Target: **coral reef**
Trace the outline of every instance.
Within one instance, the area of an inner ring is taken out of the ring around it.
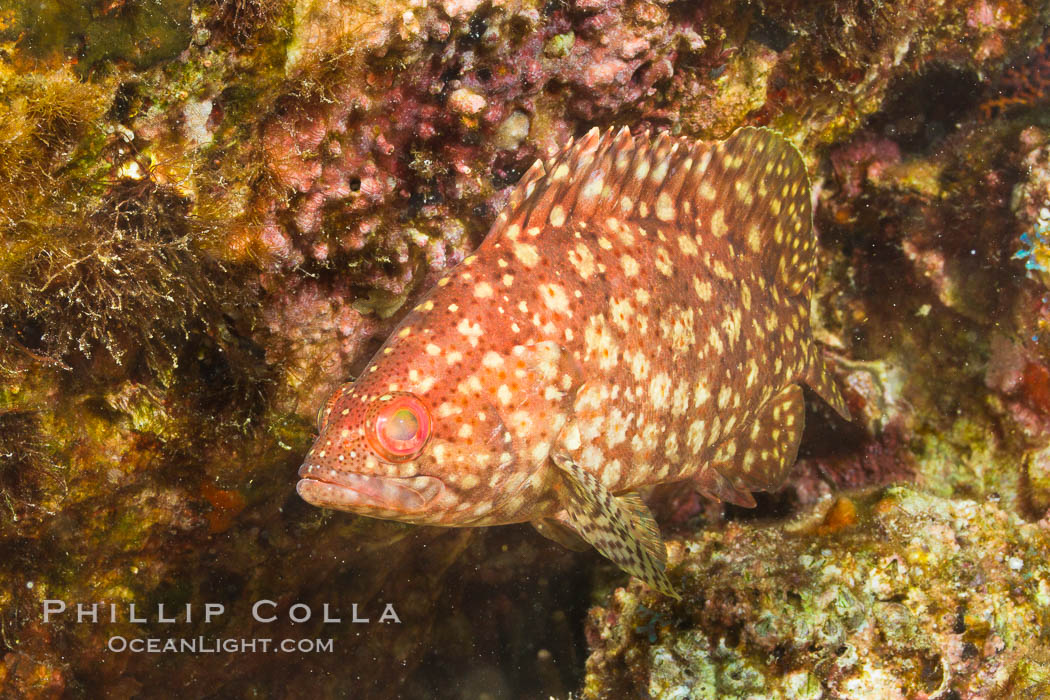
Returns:
[[[721,698],[946,698],[1041,697],[1050,685],[1050,650],[1042,633],[1048,613],[1050,522],[1027,523],[993,503],[943,499],[904,488],[893,488],[853,497],[827,498],[781,525],[735,523],[678,541],[671,549],[671,571],[684,600],[660,599],[636,584],[616,591],[603,606],[591,609],[587,632],[593,651],[588,663],[583,698],[651,697],[655,700]]]
[[[51,0],[0,7],[0,562],[0,694],[13,697],[198,695],[338,697],[352,687],[370,697],[459,697],[502,689],[523,696],[563,695],[577,687],[586,650],[580,631],[597,560],[556,549],[523,527],[483,533],[412,528],[310,509],[293,494],[294,474],[324,396],[356,373],[418,294],[476,246],[532,160],[597,124],[718,139],[742,124],[772,125],[799,145],[811,170],[822,250],[814,315],[820,340],[846,385],[855,420],[849,425],[811,406],[799,464],[786,488],[751,511],[702,502],[673,488],[652,495],[662,520],[677,538],[673,561],[690,594],[678,608],[609,577],[592,592],[606,613],[592,617],[590,695],[610,697],[617,687],[671,697],[689,668],[728,687],[803,697],[851,682],[947,697],[1018,691],[1042,682],[1042,641],[1027,635],[1039,606],[1043,524],[1050,497],[1050,363],[1045,330],[1050,308],[1043,223],[1050,187],[1044,96],[1046,10],[1018,0],[929,3],[613,0],[507,1],[126,0],[73,3]],[[140,606],[222,603],[229,612],[218,620],[179,622],[180,636],[333,638],[334,654],[161,655],[106,652],[111,635],[171,637],[171,625],[41,620],[47,599]],[[378,614],[392,602],[402,625],[291,623],[287,614],[295,603]],[[896,552],[901,592],[884,595],[859,578]],[[843,500],[824,517],[830,493],[899,481],[924,489]],[[275,600],[280,623],[256,623],[246,608],[257,599]],[[841,641],[875,654],[879,666],[837,651]],[[946,587],[955,580],[980,589],[968,599]],[[795,554],[760,561],[746,548]],[[928,552],[907,538],[933,530]],[[832,582],[852,599],[835,609]],[[768,669],[792,671],[774,683]],[[788,526],[767,523],[797,513]]]
[[[1050,97],[1050,35],[1036,50],[1027,55],[1016,65],[1010,66],[992,86],[996,96],[985,101],[981,106],[984,116],[989,119],[1012,107],[1036,105]]]

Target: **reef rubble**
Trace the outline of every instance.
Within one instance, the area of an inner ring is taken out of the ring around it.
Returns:
[[[781,524],[735,522],[675,542],[670,549],[670,568],[684,599],[676,602],[633,585],[618,589],[589,613],[587,635],[592,648],[583,693],[585,699],[648,697],[658,700],[703,700],[709,698],[845,698],[858,699],[1040,697],[1050,690],[1050,649],[1043,633],[1050,613],[1050,521],[1026,522],[997,503],[941,498],[902,486],[822,499]]]

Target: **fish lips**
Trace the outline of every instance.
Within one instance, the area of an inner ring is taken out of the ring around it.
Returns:
[[[322,469],[303,464],[298,473],[301,479],[296,486],[297,493],[306,501],[316,506],[391,517],[420,511],[440,496],[444,489],[444,484],[439,478],[428,476],[398,477],[367,475]]]

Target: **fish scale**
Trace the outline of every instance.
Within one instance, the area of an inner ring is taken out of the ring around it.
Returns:
[[[529,168],[478,250],[447,276],[407,315],[356,382],[342,386],[320,411],[318,437],[300,470],[299,494],[311,503],[377,517],[444,526],[478,526],[530,521],[545,535],[575,548],[586,541],[625,570],[665,593],[675,595],[664,569],[665,548],[638,490],[655,484],[680,480],[713,498],[751,506],[751,492],[779,488],[796,457],[804,419],[803,382],[846,418],[849,412],[811,336],[808,312],[816,266],[808,176],[793,145],[768,129],[743,128],[723,142],[698,142],[669,136],[591,131],[553,158]]]

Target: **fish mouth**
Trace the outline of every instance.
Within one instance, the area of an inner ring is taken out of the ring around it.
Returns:
[[[356,512],[395,515],[420,511],[439,496],[444,489],[444,484],[440,479],[429,476],[400,477],[374,476],[312,468],[304,464],[299,470],[300,481],[296,485],[297,494],[312,505]]]

